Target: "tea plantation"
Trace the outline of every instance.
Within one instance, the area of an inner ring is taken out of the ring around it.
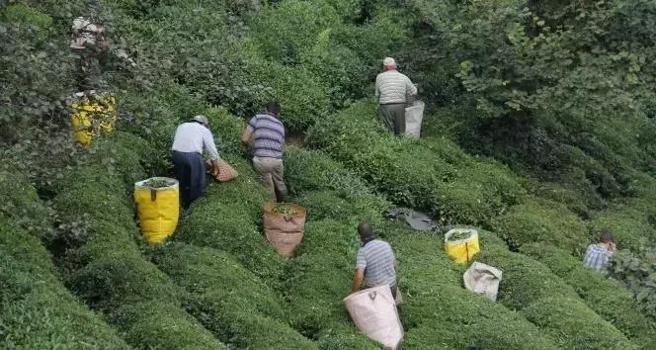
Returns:
[[[405,332],[402,349],[631,349],[656,350],[656,295],[653,254],[656,238],[656,94],[653,87],[656,75],[656,4],[652,1],[589,1],[311,0],[131,0],[7,1],[0,8],[0,241],[0,349],[381,349],[380,345],[358,332],[342,303],[350,291],[359,239],[356,228],[363,219],[371,223],[379,236],[391,244],[399,261],[400,316]],[[208,117],[221,156],[240,173],[234,181],[213,184],[181,217],[175,234],[162,244],[148,245],[140,231],[132,194],[135,182],[154,176],[173,176],[169,152],[176,125],[199,113]],[[269,199],[238,140],[246,120],[273,98],[282,104],[282,120],[291,136],[284,155],[285,179],[292,200],[308,209],[303,241],[292,258],[280,257],[262,234],[262,205]],[[419,97],[427,104],[421,140],[393,136],[380,123],[373,98],[373,82],[385,56],[395,57],[419,89]],[[455,264],[443,250],[443,233],[455,226],[478,228],[482,250],[473,259],[502,269],[503,277],[496,303],[463,288],[463,275],[468,266]],[[68,98],[85,84],[79,74],[93,76],[93,89],[112,93],[119,103],[113,131],[94,137],[89,147],[74,144]],[[69,49],[72,19],[82,15],[104,25],[110,48],[94,67],[82,67]],[[582,254],[604,228],[613,231],[622,257],[613,262],[610,275],[583,267]],[[388,209],[401,206],[428,213],[439,225],[435,233],[418,232],[383,215]]]

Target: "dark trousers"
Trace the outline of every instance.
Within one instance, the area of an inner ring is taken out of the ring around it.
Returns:
[[[391,131],[396,135],[401,135],[405,134],[406,125],[405,114],[405,108],[407,104],[403,103],[393,104],[385,104],[379,106],[379,111],[381,119],[387,128]]]
[[[205,168],[202,156],[198,153],[194,152],[184,152],[172,151],[172,160],[175,168],[176,176],[179,182],[180,189],[183,208],[187,209],[191,203],[202,195],[206,187]]]

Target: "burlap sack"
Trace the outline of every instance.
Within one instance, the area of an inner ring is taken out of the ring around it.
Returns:
[[[352,294],[345,298],[344,302],[351,317],[358,329],[370,338],[382,344],[387,349],[398,349],[403,338],[404,332],[398,314],[395,301],[388,285],[376,287],[365,289]]]
[[[306,209],[296,204],[281,204],[290,207],[295,211],[294,215],[289,216],[282,214],[276,213],[272,210],[279,204],[271,202],[264,204],[263,225],[265,234],[267,239],[274,247],[280,255],[288,257],[292,256],[296,248],[302,241],[304,233],[304,227],[306,216]]]
[[[234,179],[238,176],[238,172],[231,166],[225,161],[219,158],[218,163],[218,172],[212,169],[211,174],[217,181],[221,182],[225,182],[230,181]],[[206,164],[209,170],[212,168],[211,161],[207,160]]]

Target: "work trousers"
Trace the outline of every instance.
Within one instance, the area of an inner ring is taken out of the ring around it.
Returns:
[[[172,159],[179,184],[183,208],[187,209],[191,203],[202,195],[206,188],[205,167],[201,154],[194,152],[184,152],[172,151]]]
[[[265,184],[270,193],[272,201],[276,201],[281,202],[285,201],[287,194],[287,189],[283,177],[284,169],[282,159],[263,157],[253,157],[253,165],[256,171],[259,173],[261,181]]]
[[[393,104],[385,104],[379,105],[379,114],[382,121],[388,129],[396,135],[401,135],[405,134],[406,124],[405,115],[405,111],[406,103],[395,103]]]

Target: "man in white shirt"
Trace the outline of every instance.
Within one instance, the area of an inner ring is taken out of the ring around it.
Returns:
[[[178,126],[175,135],[172,148],[172,158],[180,188],[182,199],[183,208],[187,209],[194,200],[201,196],[206,187],[205,170],[202,154],[205,150],[209,155],[213,169],[216,172],[219,168],[218,162],[219,156],[214,140],[213,136],[209,128],[209,122],[206,116],[196,115],[193,119]]]
[[[417,95],[417,89],[408,77],[398,71],[396,61],[392,58],[388,57],[383,60],[384,72],[379,74],[376,79],[375,90],[375,95],[378,100],[381,119],[388,129],[397,135],[401,135],[405,133],[405,110],[408,100],[406,98]]]

